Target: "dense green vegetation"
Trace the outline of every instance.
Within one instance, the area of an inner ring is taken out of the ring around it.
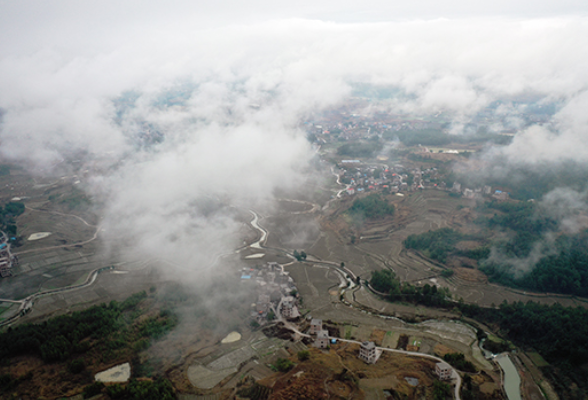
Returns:
[[[499,308],[482,308],[476,305],[459,303],[459,308],[464,315],[498,327],[503,335],[520,347],[537,350],[551,365],[547,367],[542,367],[542,371],[550,378],[562,398],[577,399],[583,399],[588,393],[588,371],[582,366],[588,363],[588,343],[586,339],[588,335],[588,310],[580,307],[575,308],[562,306],[558,304],[548,306],[530,302],[526,303],[518,302],[510,304],[503,302]]]
[[[443,356],[443,359],[451,365],[461,371],[475,373],[476,371],[474,364],[469,361],[465,360],[464,354],[460,353],[448,353]]]
[[[139,300],[146,297],[145,292],[140,292],[121,303],[113,302],[92,307],[86,310],[53,318],[41,324],[27,324],[11,328],[0,335],[0,358],[8,358],[24,354],[32,354],[38,356],[45,362],[59,362],[67,360],[73,355],[85,353],[91,347],[98,346],[113,349],[120,348],[144,338],[149,339],[159,337],[176,325],[177,319],[173,314],[167,311],[162,311],[156,316],[152,316],[130,324],[125,320],[124,311],[131,311],[135,309]]]
[[[293,255],[296,259],[297,261],[302,262],[300,261],[305,261],[307,257],[307,254],[303,251],[294,250]]]
[[[276,369],[281,372],[286,372],[290,370],[294,367],[294,363],[291,361],[287,359],[282,358],[278,358],[275,365]]]
[[[436,380],[433,385],[433,399],[436,400],[444,400],[449,397],[450,399],[451,397],[451,388],[449,384]]]
[[[4,207],[0,207],[0,230],[4,231],[10,236],[17,236],[17,229],[16,225],[15,218],[24,213],[25,207],[24,203],[15,201],[12,201],[5,204]]]
[[[426,145],[440,146],[451,143],[453,136],[445,133],[438,129],[424,129],[422,130],[403,130],[392,132],[386,132],[383,137],[390,140],[395,140],[397,137],[405,146]]]
[[[438,288],[434,285],[414,286],[406,282],[402,284],[393,271],[389,270],[381,270],[379,271],[373,271],[370,281],[370,285],[376,290],[382,293],[386,293],[389,300],[407,302],[421,304],[429,306],[447,307],[452,304],[450,300],[451,296],[447,288]]]
[[[105,387],[105,384],[102,382],[94,382],[91,384],[86,386],[83,391],[83,398],[86,399],[90,398],[99,394],[100,394]]]
[[[416,235],[410,235],[404,242],[404,247],[419,250],[426,256],[441,262],[446,262],[448,256],[452,254],[471,258],[479,261],[481,270],[493,281],[509,286],[536,291],[569,294],[588,297],[588,230],[573,234],[558,234],[556,221],[540,212],[535,202],[488,202],[478,209],[490,216],[478,218],[477,223],[488,229],[485,244],[477,248],[465,250],[456,250],[456,243],[469,238],[449,228],[445,228]],[[533,249],[540,251],[542,255],[534,265],[526,260]],[[506,233],[506,239],[490,240],[490,233],[501,230]],[[490,257],[492,247],[496,250],[495,255]],[[550,239],[546,240],[546,234],[550,234]],[[448,276],[451,272],[445,272],[444,276]]]
[[[464,144],[473,143],[485,143],[508,144],[512,139],[511,137],[480,131],[474,134],[458,135],[453,135],[448,133],[444,133],[441,129],[424,129],[420,130],[403,130],[392,132],[387,132],[382,136],[386,139],[391,140],[399,139],[405,146],[414,146],[418,145],[429,146],[443,146],[452,143],[460,143]]]
[[[469,187],[488,185],[508,188],[511,198],[521,200],[540,199],[547,193],[555,189],[565,187],[581,192],[588,188],[588,166],[584,163],[569,161],[559,162],[545,163],[539,169],[534,165],[517,165],[516,169],[512,168],[506,173],[495,176],[490,175],[495,169],[488,169],[489,176],[483,173],[473,174],[466,171],[457,174],[456,180]],[[501,160],[496,160],[495,165],[501,165]],[[503,163],[507,165],[507,159]]]
[[[155,380],[149,381],[144,380],[140,381],[133,379],[125,386],[119,384],[109,385],[105,391],[112,400],[169,400],[176,399],[175,393],[172,385],[170,381],[161,377],[157,377]]]
[[[448,254],[454,251],[456,243],[462,240],[463,236],[458,232],[449,228],[443,228],[435,231],[429,231],[425,233],[417,235],[412,235],[408,236],[403,243],[405,247],[421,251],[427,256],[441,262],[445,262]]]
[[[508,230],[513,233],[514,237],[507,242],[499,244],[503,253],[509,256],[520,257],[526,257],[529,253],[534,243],[546,232],[553,231],[557,226],[556,221],[537,212],[537,206],[532,202],[490,202],[483,207],[487,210],[494,211],[494,215],[489,218],[482,218],[477,222],[492,229]]]
[[[347,212],[353,216],[370,219],[382,218],[388,215],[393,215],[395,210],[394,206],[386,201],[380,193],[373,193],[367,196],[359,198],[356,198],[352,205]]]
[[[544,256],[534,266],[530,266],[530,270],[520,275],[515,275],[510,266],[503,264],[498,261],[488,261],[482,264],[481,270],[487,274],[491,280],[507,285],[543,292],[551,292],[569,294],[588,297],[588,245],[588,229],[575,235],[560,235],[550,247],[549,251],[554,254]],[[517,241],[513,244],[508,244],[509,247],[520,246]]]
[[[103,361],[121,358],[133,358],[136,353],[148,347],[151,340],[160,337],[177,325],[177,317],[168,310],[157,311],[146,308],[147,295],[144,291],[134,294],[121,303],[115,301],[91,307],[85,310],[52,318],[40,324],[26,324],[15,327],[10,327],[0,334],[0,359],[5,360],[18,356],[29,355],[38,357],[47,363],[56,363],[67,362],[67,370],[73,374],[80,374],[85,368],[87,359]],[[86,389],[90,393],[101,388],[91,386]],[[125,399],[144,398],[148,397],[120,397]],[[135,367],[135,372],[140,372]]]
[[[544,292],[550,292],[588,296],[588,231],[583,231],[576,234],[556,234],[555,239],[550,241],[545,239],[545,233],[556,232],[557,224],[555,220],[542,214],[533,202],[503,203],[492,202],[484,206],[489,210],[500,211],[489,218],[480,219],[479,223],[493,229],[499,229],[507,231],[511,236],[510,240],[494,242],[494,246],[503,257],[486,260],[481,259],[481,270],[487,274],[492,281],[511,286]],[[529,255],[534,248],[538,248],[544,255],[535,265],[524,266],[515,271],[510,264],[502,260],[508,257],[512,261],[522,260]]]
[[[341,146],[337,149],[337,154],[341,156],[354,157],[362,157],[367,158],[372,157],[377,150],[381,149],[381,145],[376,142],[351,142],[345,144]]]

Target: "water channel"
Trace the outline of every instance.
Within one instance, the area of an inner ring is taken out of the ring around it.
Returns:
[[[515,366],[510,358],[507,354],[501,354],[496,356],[496,360],[504,372],[504,386],[506,394],[509,400],[521,400],[520,388],[521,380],[519,376]]]

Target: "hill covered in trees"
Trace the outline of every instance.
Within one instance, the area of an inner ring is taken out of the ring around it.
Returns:
[[[348,209],[348,213],[353,216],[372,219],[382,218],[394,214],[395,209],[393,205],[387,202],[385,198],[379,193],[372,193],[367,196],[355,199],[351,207]]]
[[[93,377],[85,371],[88,365],[132,361],[134,376],[141,376],[145,371],[137,355],[150,346],[150,341],[160,337],[175,327],[178,321],[177,317],[170,311],[155,308],[153,300],[144,291],[133,295],[122,302],[112,302],[91,307],[85,310],[52,318],[39,324],[27,324],[8,328],[0,334],[0,359],[4,361],[0,367],[0,394],[16,392],[23,394],[39,394],[40,387],[51,386],[52,389],[45,388],[43,393],[50,393],[53,389],[56,394],[62,394],[73,387],[87,386],[84,392],[102,391],[104,386],[93,382]],[[12,359],[24,356],[38,358],[45,364],[62,371],[59,382],[44,382],[40,376],[42,372],[31,370],[25,375],[18,376],[2,366],[10,365]],[[137,397],[133,393],[149,393],[151,383],[131,383],[126,387],[120,387],[120,393],[125,393],[125,397],[111,397],[120,399],[169,398],[173,397]],[[167,388],[171,384],[156,380],[152,384]]]
[[[408,236],[403,243],[406,248],[415,249],[423,252],[426,256],[441,262],[445,262],[448,254],[454,251],[456,243],[463,239],[463,235],[456,231],[450,228],[442,228],[442,229],[431,231],[421,234]]]
[[[421,251],[424,255],[443,263],[452,255],[468,257],[478,261],[481,270],[494,282],[518,288],[536,291],[576,295],[588,298],[588,230],[572,234],[559,233],[557,222],[541,212],[535,202],[488,202],[478,209],[486,215],[475,222],[484,229],[485,235],[474,237],[462,234],[450,228],[445,228],[416,235],[410,235],[403,243],[405,247]],[[457,249],[459,241],[475,239],[484,242],[482,246],[471,249]]]

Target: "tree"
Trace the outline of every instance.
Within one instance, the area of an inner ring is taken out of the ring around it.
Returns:
[[[290,370],[294,367],[294,363],[291,361],[287,359],[282,358],[278,358],[275,365],[279,372],[286,372]]]
[[[68,365],[68,369],[71,373],[76,374],[80,373],[81,372],[85,369],[85,363],[83,359],[78,359],[71,361]]]
[[[435,400],[445,400],[447,396],[451,396],[451,389],[449,385],[443,382],[437,380],[434,382],[433,389],[433,395]]]
[[[454,275],[454,271],[449,269],[448,269],[441,271],[441,276],[447,278],[448,278]]]
[[[306,260],[307,256],[307,255],[304,251],[298,252],[298,250],[294,250],[293,255],[296,259],[298,262]]]
[[[83,398],[86,399],[97,395],[101,393],[105,386],[105,384],[101,382],[95,382],[91,384],[86,386],[83,391]]]

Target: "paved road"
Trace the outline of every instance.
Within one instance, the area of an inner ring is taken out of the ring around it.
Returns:
[[[430,359],[438,362],[442,362],[448,364],[445,360],[435,356],[427,354],[403,350],[380,347],[376,347],[377,350],[418,357]],[[281,301],[277,308],[274,312],[279,322],[283,323],[285,327],[293,331],[297,334],[303,337],[311,338],[310,335],[300,332],[295,325],[285,320],[281,315],[280,311]],[[460,394],[460,390],[462,383],[462,379],[456,369],[452,367],[452,379],[456,380],[454,395],[456,400],[461,400]],[[338,338],[329,336],[329,339],[336,339],[337,341],[357,344],[361,345],[362,342],[358,341]]]
[[[34,301],[43,296],[72,291],[81,289],[92,285],[95,281],[99,273],[105,270],[110,270],[110,267],[101,267],[91,271],[85,282],[81,284],[70,286],[39,292],[29,296],[22,300],[14,301],[16,300],[0,300],[3,301],[8,301],[17,302],[21,304],[16,314],[0,323],[0,326],[10,325],[30,311],[33,307]]]

